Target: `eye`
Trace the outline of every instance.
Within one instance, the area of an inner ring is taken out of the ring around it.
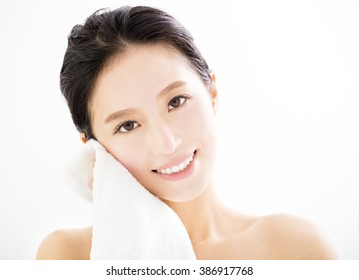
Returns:
[[[190,98],[189,97],[183,96],[177,96],[173,98],[172,98],[168,104],[168,110],[171,111],[171,110],[179,107],[184,103],[185,103],[186,100]]]
[[[135,121],[126,121],[115,128],[115,133],[119,133],[117,132],[123,133],[127,133],[133,130],[139,126],[139,124]]]

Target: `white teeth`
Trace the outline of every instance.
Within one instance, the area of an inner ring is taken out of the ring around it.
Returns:
[[[177,167],[179,166],[175,166],[171,168],[172,172],[175,173],[179,172],[181,170]]]
[[[179,166],[180,171],[184,170],[186,167],[186,163],[184,162],[185,163],[181,163]]]
[[[187,168],[187,166],[191,163],[193,159],[193,154],[191,157],[187,159],[183,162],[178,165],[169,168],[157,170],[158,173],[164,174],[168,174],[177,173],[182,171]]]

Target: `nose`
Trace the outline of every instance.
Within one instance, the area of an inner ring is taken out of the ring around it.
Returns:
[[[154,155],[170,155],[176,151],[177,147],[181,145],[182,141],[174,132],[169,125],[162,123],[158,122],[153,125],[151,131],[148,135],[151,150]]]

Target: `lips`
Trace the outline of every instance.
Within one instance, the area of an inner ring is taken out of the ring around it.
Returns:
[[[185,157],[185,159],[181,159],[174,163],[168,164],[157,169],[152,170],[153,172],[165,175],[167,175],[179,173],[187,169],[190,164],[193,160],[196,153],[196,151],[194,151],[194,153],[189,156]]]

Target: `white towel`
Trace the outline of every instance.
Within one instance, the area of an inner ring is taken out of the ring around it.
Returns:
[[[147,190],[129,173],[127,169],[112,156],[105,149],[100,143],[94,140],[90,140],[85,144],[83,149],[72,160],[68,172],[71,186],[82,196],[93,202],[93,232],[91,254],[91,259],[118,259],[137,260],[144,259],[148,260],[179,259],[195,259],[193,248],[187,232],[182,222],[174,211],[158,198],[154,196]],[[93,192],[89,187],[88,183],[92,168],[90,162],[95,156],[95,163],[93,169]]]

